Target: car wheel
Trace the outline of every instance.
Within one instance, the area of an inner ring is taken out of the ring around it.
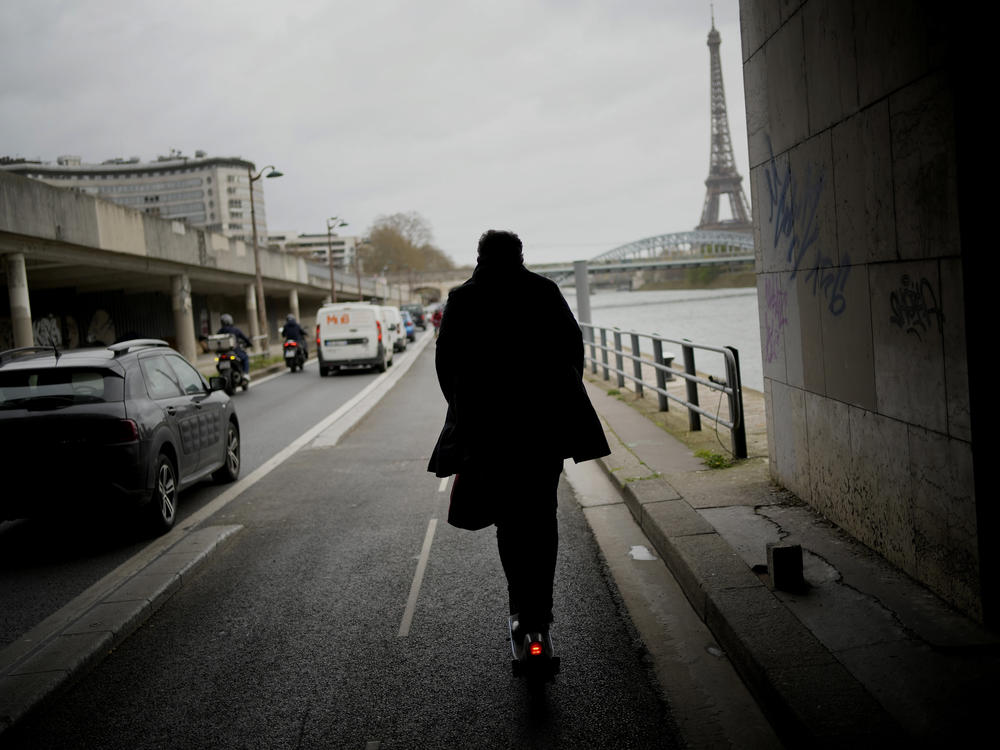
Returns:
[[[160,533],[165,533],[173,527],[176,516],[178,494],[176,472],[173,463],[167,454],[161,453],[157,459],[154,477],[154,481],[149,506],[149,519],[154,530]]]
[[[229,421],[226,433],[224,464],[213,473],[213,479],[220,483],[228,483],[236,481],[239,475],[241,460],[241,447],[239,430],[235,422]]]
[[[385,350],[383,349],[380,360],[376,367],[377,372],[382,373],[386,372],[387,366],[387,362]]]

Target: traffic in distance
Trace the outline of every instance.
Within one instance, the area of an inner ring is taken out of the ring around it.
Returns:
[[[13,471],[5,472],[6,486],[0,497],[0,521],[22,518],[87,516],[93,510],[134,513],[137,521],[154,534],[166,533],[175,524],[180,491],[201,481],[236,482],[240,473],[241,432],[233,394],[249,385],[238,355],[245,356],[236,337],[226,333],[209,337],[208,346],[214,353],[218,375],[207,379],[177,351],[160,339],[129,339],[109,346],[63,350],[53,346],[22,347],[0,352],[0,455]],[[394,353],[404,351],[426,318],[422,306],[396,307],[359,303],[323,306],[318,310],[315,341],[321,377],[346,368],[365,367],[381,372],[392,365]],[[310,342],[291,335],[291,325],[283,350],[290,371],[302,370]]]

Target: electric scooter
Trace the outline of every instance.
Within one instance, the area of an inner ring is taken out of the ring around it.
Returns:
[[[515,616],[509,616],[508,622],[512,654],[512,672],[515,677],[523,677],[532,682],[553,681],[554,677],[560,670],[560,659],[554,655],[554,647],[551,635],[547,632],[515,632]]]

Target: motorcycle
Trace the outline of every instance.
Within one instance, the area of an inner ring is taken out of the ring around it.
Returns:
[[[243,373],[241,360],[236,353],[236,341],[234,336],[230,334],[215,334],[207,337],[208,348],[216,354],[215,358],[216,368],[221,377],[225,380],[225,392],[230,396],[234,395],[237,389],[241,388],[245,391],[249,386],[249,381]]]
[[[293,372],[302,370],[306,360],[306,355],[304,349],[297,341],[289,339],[284,342],[283,347],[284,360],[287,367]]]

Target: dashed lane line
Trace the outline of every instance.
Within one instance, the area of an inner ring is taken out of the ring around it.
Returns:
[[[400,627],[398,637],[407,637],[409,633],[416,605],[427,564],[437,524],[437,518],[432,518],[429,522],[412,584]]]

